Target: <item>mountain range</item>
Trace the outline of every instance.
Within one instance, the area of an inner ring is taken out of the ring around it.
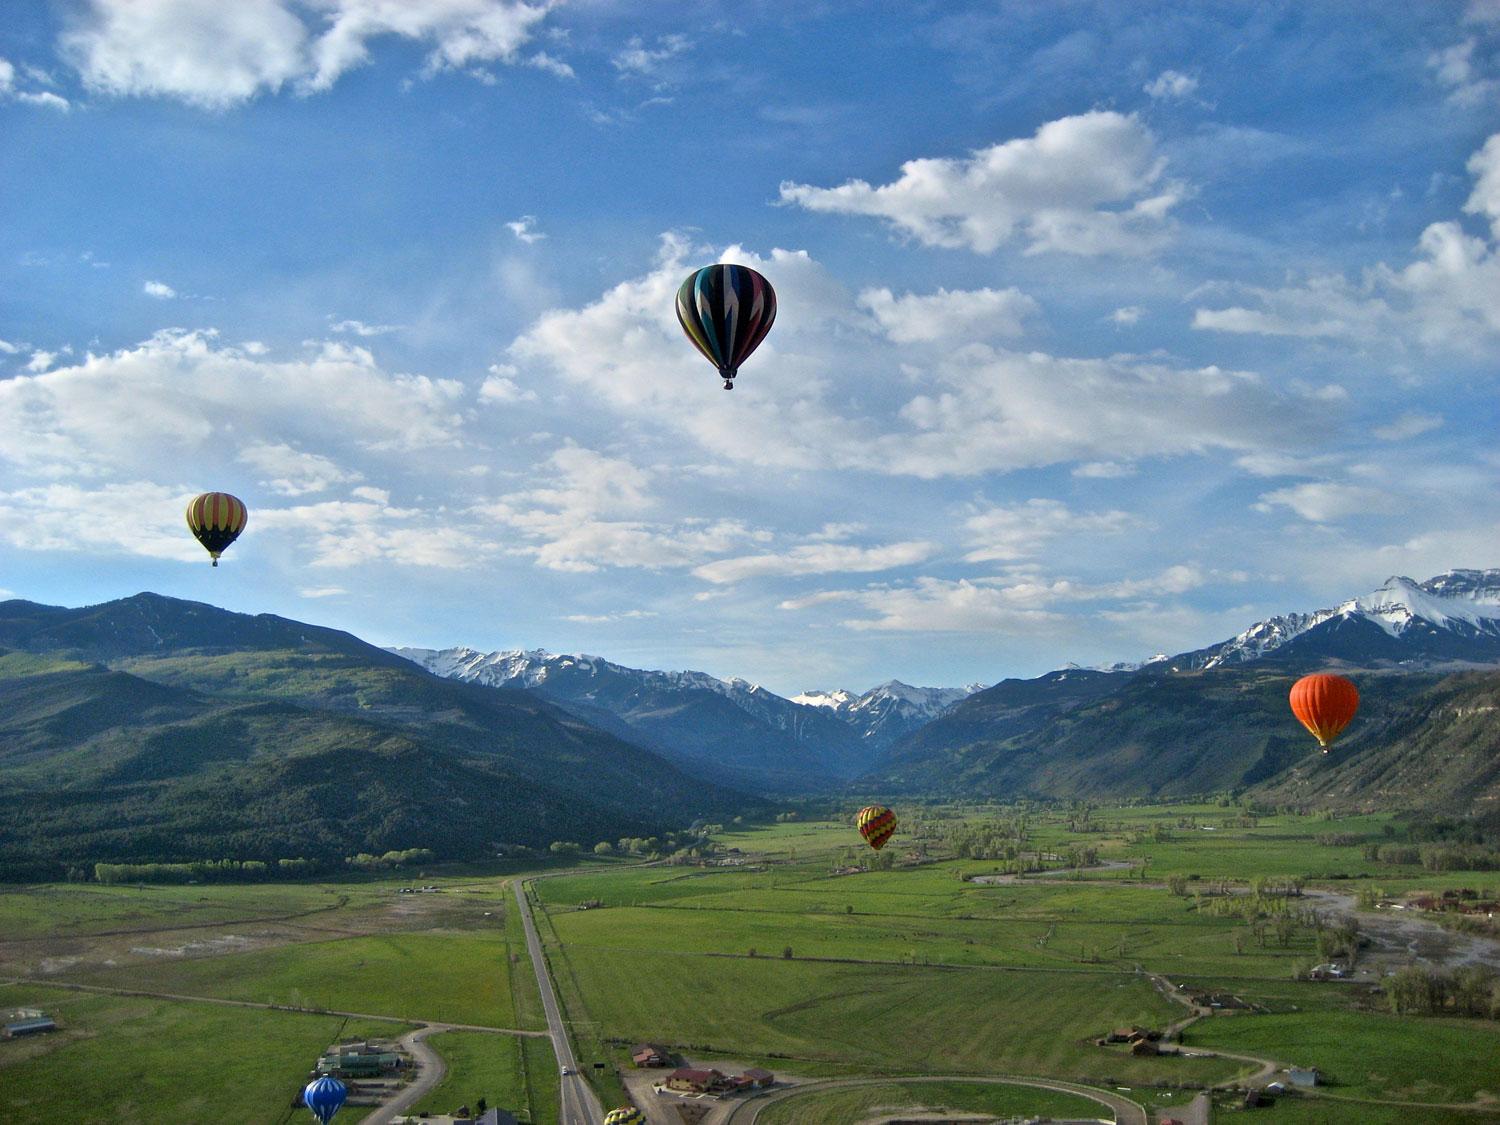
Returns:
[[[480,859],[508,846],[656,835],[702,819],[768,812],[765,796],[810,792],[855,797],[1171,798],[1234,790],[1301,806],[1416,808],[1500,815],[1500,570],[1454,570],[1419,583],[1397,576],[1373,593],[1323,610],[1272,617],[1217,645],[1107,669],[1068,668],[979,690],[914,688],[892,681],[864,693],[810,690],[788,700],[742,679],[632,669],[597,658],[538,653],[376,648],[347,633],[264,614],[251,616],[148,593],[78,610],[13,600],[0,607],[0,878],[56,877],[70,865],[115,860],[326,858],[420,847],[450,859]],[[1295,676],[1325,668],[1351,674],[1363,695],[1359,716],[1330,753],[1322,754],[1289,715],[1285,695]]]
[[[893,680],[858,696],[848,692],[814,692],[787,699],[740,678],[723,680],[703,672],[635,670],[598,657],[515,650],[482,653],[465,647],[443,649],[395,648],[389,650],[440,676],[492,687],[529,690],[590,723],[654,750],[692,771],[757,791],[818,791],[868,772],[895,741],[939,715],[975,689],[914,688]]]

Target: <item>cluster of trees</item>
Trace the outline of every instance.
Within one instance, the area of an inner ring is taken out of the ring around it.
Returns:
[[[1452,970],[1408,966],[1399,970],[1385,981],[1386,995],[1392,1012],[1402,1015],[1459,1015],[1500,1020],[1500,974],[1484,966],[1466,966]]]
[[[326,866],[318,861],[299,858],[272,861],[224,859],[181,863],[94,863],[92,871],[93,880],[102,884],[141,883],[183,883],[193,881],[257,881],[275,876],[294,877],[318,873]],[[86,872],[80,868],[70,868],[68,881],[86,881]]]
[[[1029,836],[1028,817],[1021,815],[990,820],[962,822],[945,826],[942,835],[948,848],[959,858],[1017,860]]]
[[[346,857],[345,862],[348,866],[362,870],[377,870],[430,862],[436,859],[436,853],[428,848],[411,848],[402,850],[391,850],[378,855],[363,853]]]
[[[1362,846],[1362,853],[1367,860],[1392,865],[1421,865],[1425,870],[1433,872],[1456,871],[1483,871],[1500,870],[1500,850],[1476,843],[1368,843]]]

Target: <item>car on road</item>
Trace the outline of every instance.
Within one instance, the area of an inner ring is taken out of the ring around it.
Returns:
[[[574,1072],[573,1068],[564,1065],[561,1069],[561,1075],[565,1077],[573,1074]]]

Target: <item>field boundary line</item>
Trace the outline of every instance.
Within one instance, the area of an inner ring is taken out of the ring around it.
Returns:
[[[434,1031],[459,1030],[523,1037],[547,1037],[547,1031],[496,1027],[443,1021],[414,1016],[399,1016],[345,1011],[334,1009],[250,1001],[227,998],[92,985],[60,980],[45,980],[33,977],[0,977],[0,983],[18,987],[35,986],[106,995],[158,999],[181,1002],[214,1004],[224,1006],[345,1018],[423,1026]]]

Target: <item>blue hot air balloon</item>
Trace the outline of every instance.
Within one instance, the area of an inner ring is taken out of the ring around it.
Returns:
[[[330,1076],[325,1075],[309,1083],[303,1091],[303,1099],[305,1104],[322,1124],[326,1125],[346,1101],[347,1089],[344,1083]]]

